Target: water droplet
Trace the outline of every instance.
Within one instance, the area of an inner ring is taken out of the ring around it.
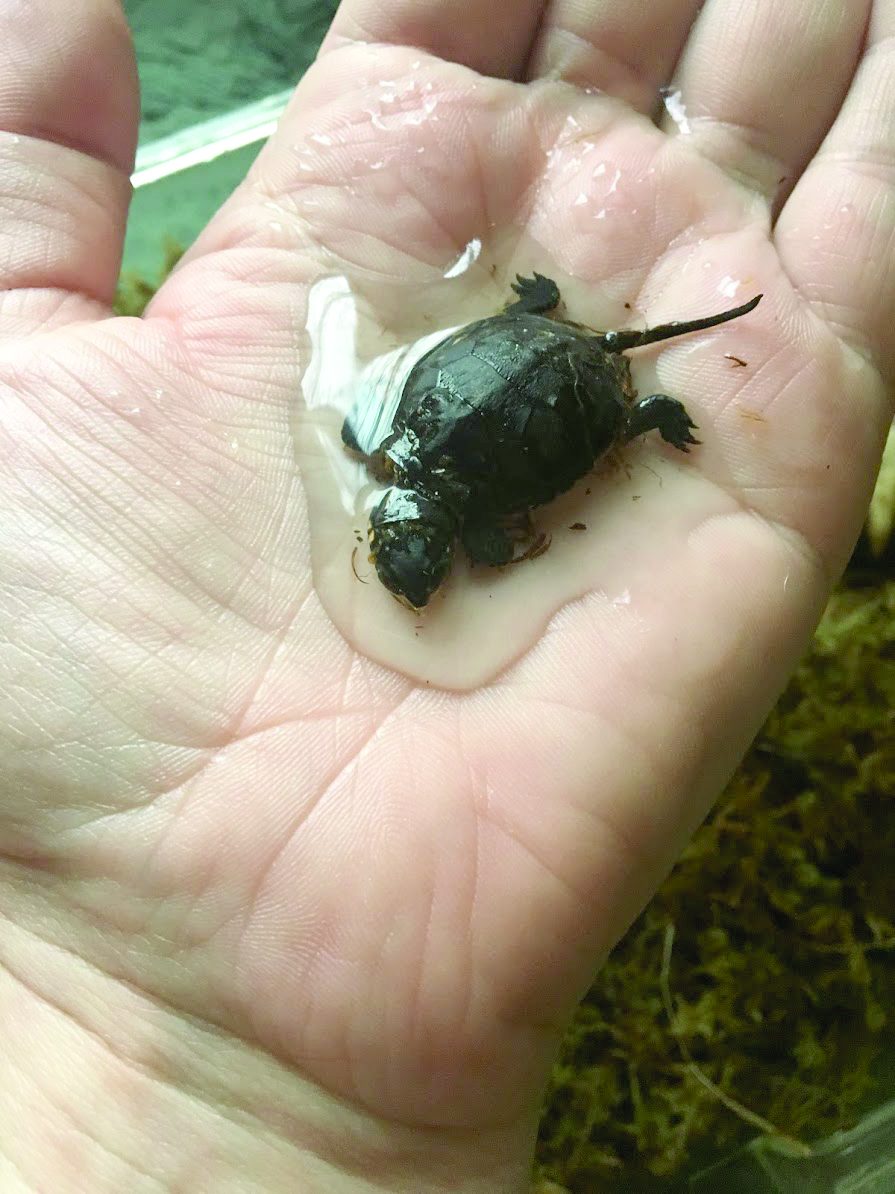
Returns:
[[[480,257],[482,250],[482,240],[477,237],[470,240],[460,255],[448,269],[443,274],[443,278],[453,278],[465,273]]]
[[[687,135],[692,131],[680,90],[669,87],[662,87],[660,93],[663,104],[668,115],[677,128],[680,134]]]
[[[718,284],[717,291],[726,298],[734,298],[742,285],[742,281],[729,275],[725,275]]]
[[[406,126],[419,126],[432,116],[437,106],[436,98],[429,97],[417,106],[386,113],[370,109],[368,113],[374,126],[381,130],[388,130]],[[383,102],[394,103],[397,97],[383,97]]]
[[[379,79],[380,92],[377,107],[365,109],[375,127],[383,130],[423,124],[426,120],[438,118],[434,116],[438,101],[432,93],[433,85],[430,81],[421,84],[416,78],[406,78],[399,81]]]

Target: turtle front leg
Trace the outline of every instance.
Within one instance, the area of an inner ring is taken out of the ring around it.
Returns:
[[[629,440],[654,429],[659,431],[663,439],[685,453],[689,450],[688,445],[701,443],[690,432],[698,427],[692,420],[681,402],[669,396],[661,394],[655,394],[644,398],[631,408],[627,416],[624,438]]]
[[[466,518],[461,533],[461,542],[467,556],[472,564],[481,564],[498,567],[506,565],[512,561],[515,550],[516,536],[505,527],[489,521],[477,520]]]
[[[502,516],[498,521],[483,519],[467,519],[461,533],[461,542],[471,563],[500,567],[535,558],[548,548],[550,539],[546,534],[538,532],[534,526],[529,511],[523,511],[512,515]]]
[[[520,313],[545,314],[555,309],[560,302],[560,292],[556,282],[536,272],[530,279],[517,274],[517,280],[512,284],[512,288],[519,297],[505,308],[507,313]]]

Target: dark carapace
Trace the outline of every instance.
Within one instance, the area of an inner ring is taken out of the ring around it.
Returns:
[[[561,298],[556,282],[536,273],[530,278],[519,277],[513,286],[518,298],[501,313],[472,323],[447,336],[417,362],[407,377],[390,432],[372,453],[360,452],[349,415],[341,432],[347,448],[364,460],[373,475],[392,484],[370,516],[371,556],[382,584],[413,610],[423,608],[449,573],[457,539],[473,563],[504,565],[513,559],[530,511],[571,488],[613,446],[655,429],[675,448],[687,452],[696,426],[679,400],[657,393],[636,401],[625,351],[718,325],[753,311],[762,295],[738,307],[703,319],[668,323],[651,329],[597,332],[550,316]]]

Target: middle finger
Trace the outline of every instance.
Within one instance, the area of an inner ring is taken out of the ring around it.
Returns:
[[[562,78],[582,88],[597,89],[624,101],[645,114],[653,114],[660,86],[670,78],[702,0],[651,0],[647,3],[633,3],[629,0],[557,0],[549,7],[529,62],[529,77],[548,75]]]

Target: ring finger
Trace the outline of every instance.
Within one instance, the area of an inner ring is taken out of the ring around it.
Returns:
[[[599,90],[622,100],[645,114],[653,114],[660,86],[669,80],[702,0],[653,0],[649,3],[633,4],[628,0],[558,0],[549,9],[529,63],[529,76],[558,76],[579,87]]]
[[[668,131],[692,136],[692,145],[731,175],[779,207],[824,138],[848,90],[861,50],[872,0],[734,0],[708,0],[695,24],[674,77],[676,107],[669,106]]]

